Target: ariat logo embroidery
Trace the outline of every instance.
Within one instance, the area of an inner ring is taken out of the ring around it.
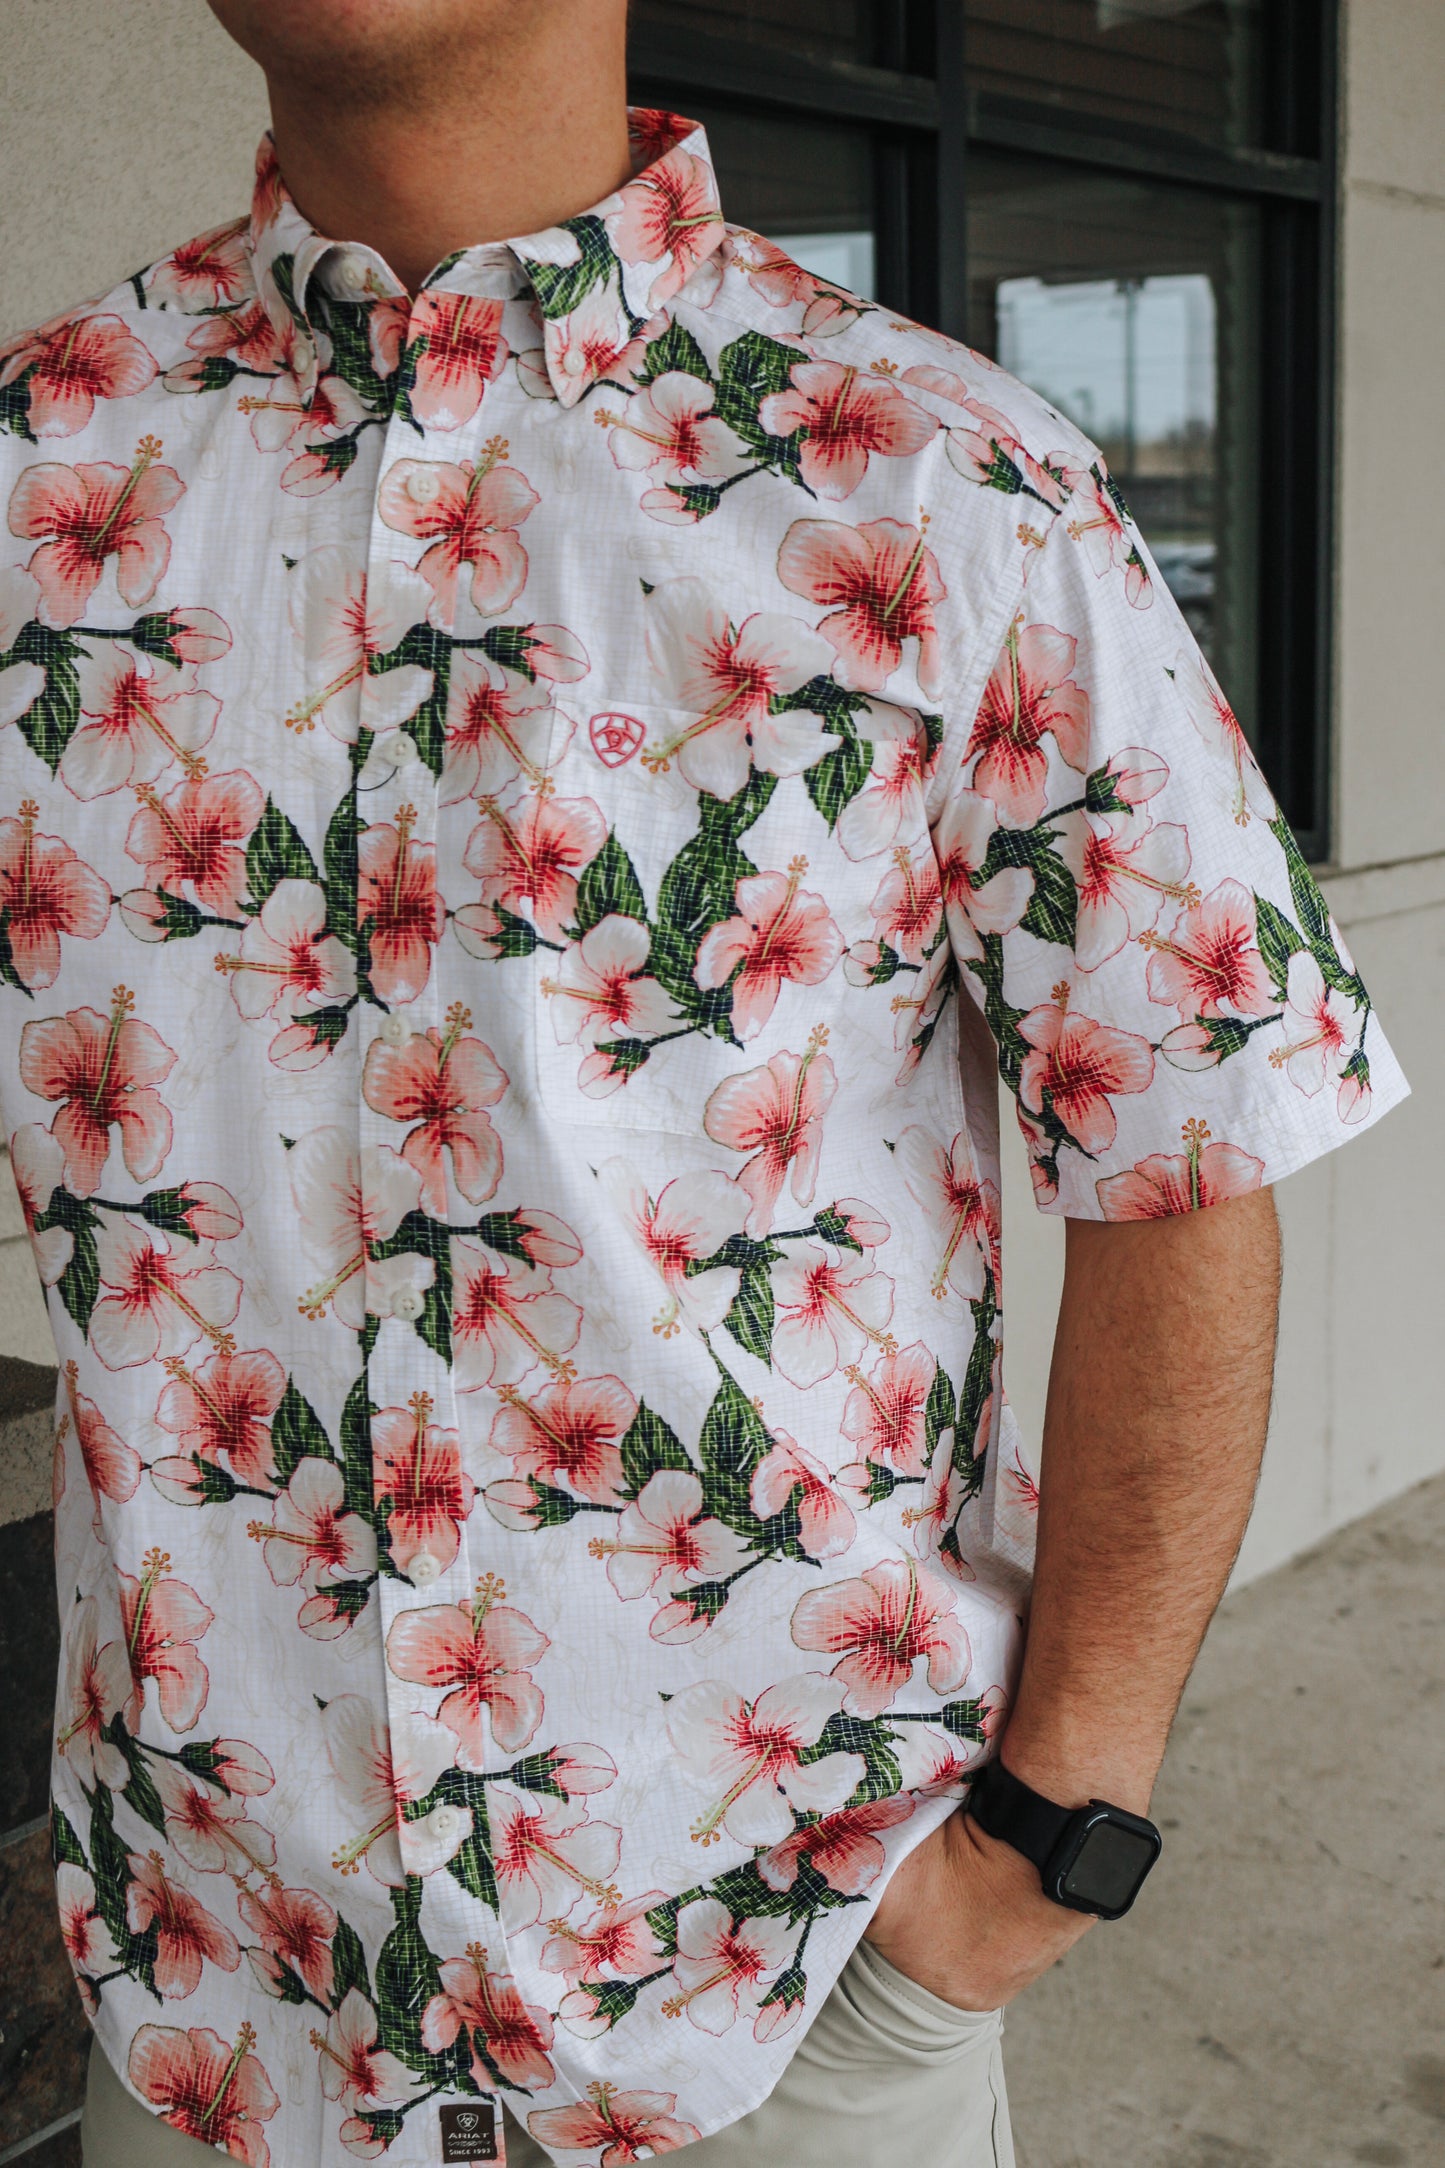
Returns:
[[[448,2104],[440,2108],[441,2156],[445,2168],[447,2164],[475,2161],[495,2161],[499,2159],[495,2106],[488,2101],[474,2104]]]

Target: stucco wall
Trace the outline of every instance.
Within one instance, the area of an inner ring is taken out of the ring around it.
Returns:
[[[1335,866],[1326,888],[1417,1093],[1378,1129],[1282,1186],[1288,1272],[1277,1404],[1261,1499],[1240,1566],[1241,1578],[1260,1572],[1418,1478],[1445,1466],[1445,1332],[1440,1323],[1445,1176],[1432,1133],[1445,1054],[1445,682],[1438,660],[1438,622],[1445,585],[1445,496],[1439,484],[1439,360],[1445,341],[1445,16],[1439,0],[1346,0],[1341,295]],[[4,125],[0,132],[0,327],[20,328],[111,282],[179,238],[245,207],[251,153],[266,116],[258,77],[195,0],[6,0]],[[1033,1211],[1017,1139],[1008,1159],[1009,1388],[1027,1429],[1038,1435],[1060,1270],[1062,1229]],[[0,1212],[0,1349],[37,1358],[47,1329],[17,1223]]]

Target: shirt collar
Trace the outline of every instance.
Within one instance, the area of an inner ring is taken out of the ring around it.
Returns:
[[[429,274],[426,287],[449,292],[493,292],[530,286],[541,321],[545,370],[553,394],[568,408],[613,367],[627,346],[697,272],[710,264],[726,232],[707,140],[703,127],[671,112],[632,107],[628,115],[634,177],[594,206],[543,231],[464,249]],[[318,233],[288,195],[269,133],[259,147],[248,240],[258,293],[289,354],[306,398],[330,358],[337,302],[395,311],[405,303],[404,287],[383,259],[365,244],[336,242]]]

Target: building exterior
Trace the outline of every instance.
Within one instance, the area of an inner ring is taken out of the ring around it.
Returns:
[[[728,215],[771,234],[820,274],[968,339],[1029,380],[1102,442],[1167,576],[1206,646],[1320,875],[1416,1094],[1388,1123],[1283,1186],[1287,1276],[1275,1423],[1240,1578],[1261,1573],[1445,1464],[1445,1336],[1439,1328],[1445,1177],[1432,1137],[1445,1054],[1445,709],[1437,630],[1445,573],[1437,360],[1445,341],[1445,14],[1437,0],[633,0],[636,96],[677,106],[708,124]],[[5,12],[5,125],[0,137],[0,331],[28,326],[245,207],[265,107],[259,79],[196,0],[11,0]],[[28,1766],[0,1779],[0,1926],[44,1941],[52,1935],[41,1813],[52,1650],[38,1648],[32,1622],[48,1623],[48,1328],[9,1180],[0,1185],[0,1359],[0,1459],[0,1636],[0,1678],[34,1734]],[[36,2139],[35,2168],[60,2168],[48,2135],[78,2101],[80,2036],[65,1968],[0,1992],[0,2158]],[[1039,1432],[1062,1254],[1061,1226],[1034,1213],[1017,1138],[1009,1170],[1009,1389],[1027,1432]]]

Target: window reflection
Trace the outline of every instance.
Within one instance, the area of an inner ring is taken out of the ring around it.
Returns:
[[[969,270],[971,340],[1034,388],[1098,443],[1148,542],[1160,569],[1248,729],[1252,724],[1255,686],[1258,450],[1254,304],[1258,273],[1257,214],[1247,205],[1030,160],[978,153],[970,159]]]

